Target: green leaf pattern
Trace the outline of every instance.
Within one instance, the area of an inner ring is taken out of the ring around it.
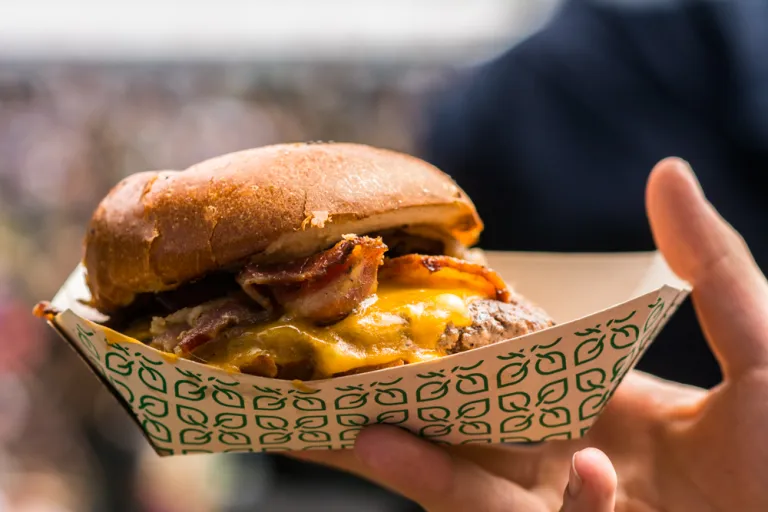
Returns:
[[[366,374],[299,386],[284,382],[213,370],[189,361],[165,358],[149,347],[130,343],[108,343],[98,328],[73,320],[67,331],[104,377],[115,393],[131,411],[158,453],[167,454],[350,448],[360,430],[371,424],[395,424],[439,444],[494,443],[526,443],[580,437],[588,430],[616,388],[675,309],[679,298],[656,292],[609,310],[610,316],[590,317],[482,350],[425,363],[418,373],[405,371],[407,366],[378,373],[373,383]]]

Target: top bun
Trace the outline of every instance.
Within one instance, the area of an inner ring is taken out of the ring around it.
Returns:
[[[263,261],[281,261],[307,256],[330,246],[347,233],[364,234],[408,225],[424,226],[467,247],[476,243],[483,226],[472,202],[450,177],[422,160],[392,151],[345,143],[299,143],[274,145],[232,153],[204,161],[183,171],[156,171],[133,174],[116,185],[102,201],[92,216],[85,242],[84,264],[93,307],[107,314],[132,303],[137,294],[169,290],[212,271],[231,267],[250,258]]]

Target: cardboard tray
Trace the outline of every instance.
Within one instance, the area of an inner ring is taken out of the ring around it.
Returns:
[[[554,328],[433,361],[338,378],[301,384],[227,372],[165,354],[86,319],[91,314],[76,301],[88,296],[80,266],[73,272],[52,303],[62,311],[50,324],[68,342],[138,423],[157,453],[163,456],[200,453],[350,448],[361,427],[374,423],[396,424],[439,444],[523,443],[580,438],[586,433],[622,381],[690,291],[690,286],[672,273],[658,252],[617,254],[568,254],[487,252],[488,262],[514,289],[541,306],[559,322]]]

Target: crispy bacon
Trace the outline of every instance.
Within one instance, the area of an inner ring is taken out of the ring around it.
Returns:
[[[236,297],[229,297],[208,302],[192,308],[185,308],[163,318],[155,317],[152,322],[150,330],[153,337],[150,345],[157,349],[182,355],[186,355],[203,344],[214,339],[226,330],[235,326],[253,324],[267,319],[269,312],[250,307],[245,301]]]
[[[249,264],[238,276],[237,281],[249,295],[267,296],[262,287],[267,287],[276,300],[288,313],[321,324],[328,324],[338,321],[348,315],[368,296],[376,291],[378,269],[383,260],[383,255],[387,248],[379,238],[348,236],[329,249],[304,259],[284,264],[272,265]]]
[[[264,311],[256,311],[235,300],[229,300],[216,307],[202,313],[196,320],[191,328],[180,334],[178,343],[174,349],[177,354],[186,354],[203,344],[214,339],[224,330],[237,325],[252,324],[264,320],[268,317],[268,313]]]
[[[448,256],[430,256],[411,254],[386,260],[378,273],[380,282],[392,281],[410,284],[436,285],[441,283],[468,286],[484,293],[488,298],[507,303],[511,300],[511,294],[505,282],[497,273],[485,266]]]
[[[184,331],[189,329],[189,325],[185,323],[183,324],[174,324],[170,325],[159,334],[152,339],[151,344],[154,348],[168,352],[173,352],[179,341],[179,337]]]

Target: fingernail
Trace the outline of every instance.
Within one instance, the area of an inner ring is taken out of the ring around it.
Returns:
[[[572,497],[576,497],[579,493],[582,487],[582,481],[577,471],[575,466],[576,458],[579,452],[575,452],[573,456],[569,476],[568,488],[568,492]]]

